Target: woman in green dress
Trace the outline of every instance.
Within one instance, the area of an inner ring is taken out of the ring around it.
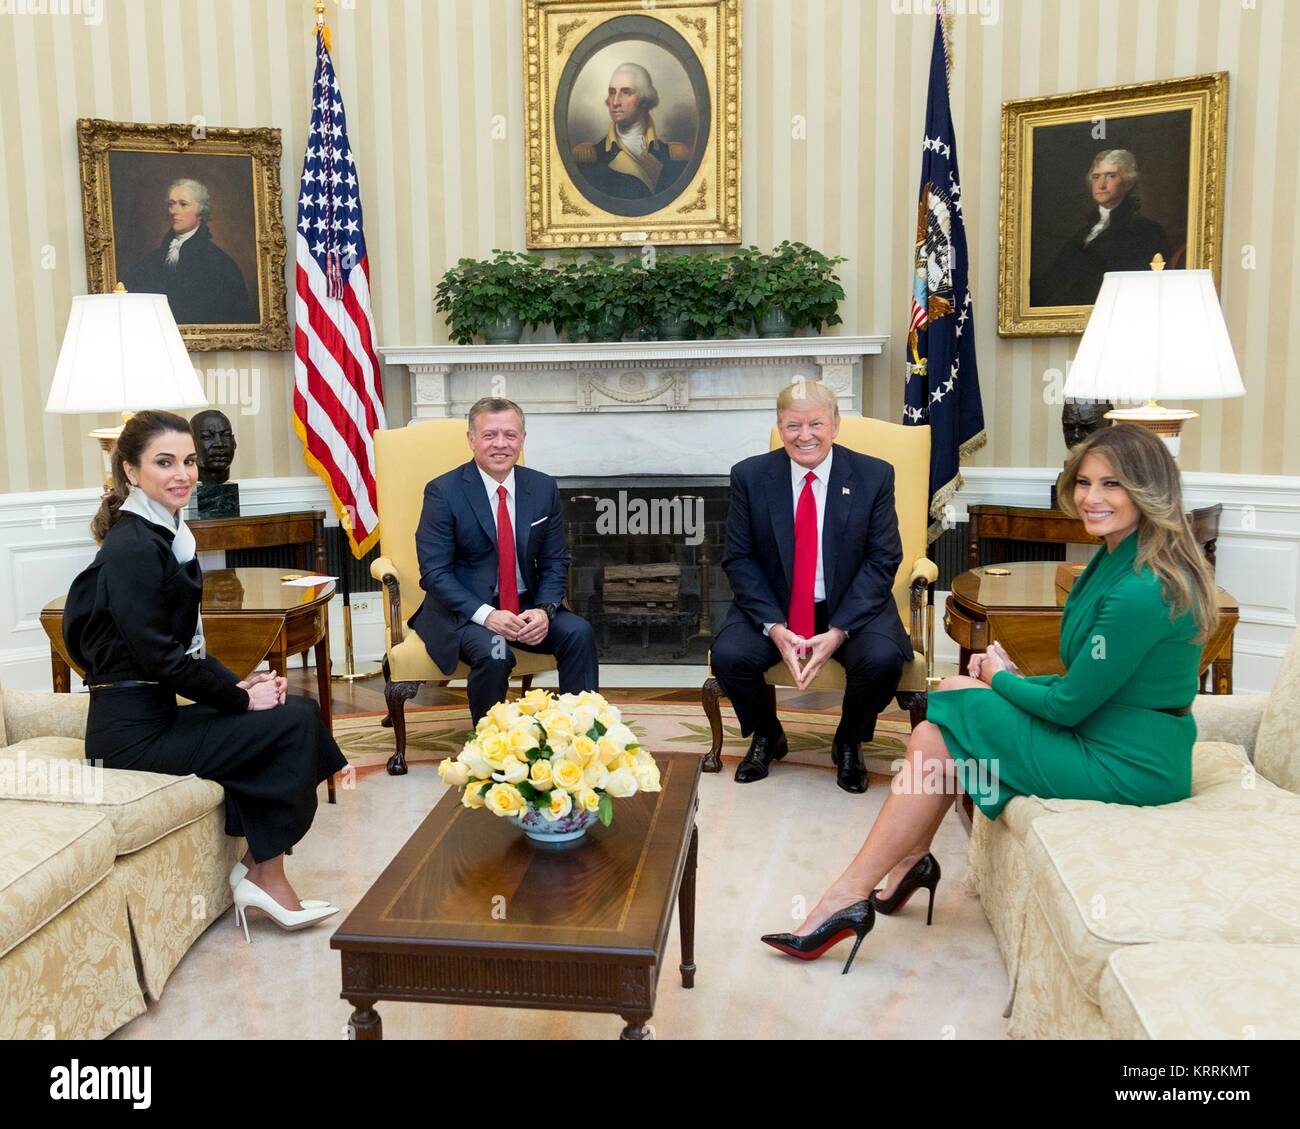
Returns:
[[[985,816],[995,820],[1014,795],[1085,799],[1134,805],[1166,805],[1189,796],[1196,725],[1189,709],[1197,691],[1202,645],[1218,619],[1216,589],[1210,568],[1198,549],[1184,513],[1179,471],[1163,442],[1141,426],[1121,424],[1094,433],[1073,449],[1057,485],[1060,506],[1104,542],[1071,589],[1062,612],[1059,651],[1066,675],[1022,676],[997,644],[971,660],[970,675],[947,676],[929,698],[927,719],[912,731],[905,762],[862,848],[795,933],[769,934],[762,940],[791,955],[812,960],[841,939],[856,935],[854,954],[878,912],[892,913],[918,888],[929,888],[931,912],[940,868],[928,849],[959,784]]]

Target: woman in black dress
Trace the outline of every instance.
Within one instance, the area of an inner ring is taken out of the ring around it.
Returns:
[[[283,856],[310,828],[317,805],[317,785],[347,765],[312,699],[286,695],[287,681],[272,671],[240,679],[204,650],[201,616],[202,575],[192,534],[180,516],[198,479],[195,446],[189,422],[171,413],[144,410],[127,421],[112,453],[112,485],[91,525],[101,547],[93,563],[73,582],[65,606],[63,629],[68,650],[85,671],[91,696],[86,735],[86,757],[107,767],[196,776],[217,781],[225,790],[226,834],[248,839],[248,852],[231,873],[237,916],[248,937],[247,907],[258,907],[284,928],[300,929],[338,912],[326,902],[300,902],[285,874]],[[178,708],[177,694],[198,704]]]

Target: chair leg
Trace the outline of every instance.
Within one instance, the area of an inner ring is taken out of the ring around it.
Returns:
[[[386,657],[382,667],[385,677],[385,695],[390,723],[394,731],[396,752],[387,761],[386,769],[389,775],[407,775],[406,752],[406,736],[404,712],[405,703],[417,693],[420,685],[419,681],[405,681],[393,682],[390,678],[390,667]]]
[[[521,677],[521,690],[522,694],[528,694],[531,690],[534,675],[529,674]]]
[[[903,691],[896,694],[896,699],[900,708],[909,710],[910,722],[914,730],[926,718],[928,696],[927,692]]]
[[[720,699],[724,693],[717,678],[711,677],[704,682],[701,693],[703,708],[710,725],[712,736],[712,744],[703,761],[702,772],[717,773],[721,771],[722,765],[720,753],[723,741],[723,731],[720,710]]]

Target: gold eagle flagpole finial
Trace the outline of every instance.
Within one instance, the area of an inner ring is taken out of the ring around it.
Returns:
[[[314,10],[315,14],[314,29],[319,31],[323,37],[326,49],[332,53],[332,46],[330,30],[326,23],[325,16],[325,0],[314,0]]]

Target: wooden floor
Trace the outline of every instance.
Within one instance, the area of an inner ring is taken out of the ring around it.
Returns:
[[[349,684],[338,680],[332,683],[332,707],[335,715],[386,712],[383,675],[378,673],[374,678]],[[634,701],[700,702],[700,687],[656,688],[620,688],[608,690],[605,695],[614,703]],[[797,692],[792,690],[782,690],[780,700],[782,708],[817,709],[836,709],[841,699],[840,694],[826,691]],[[419,706],[457,705],[466,703],[465,687],[441,687],[426,682],[408,704]],[[291,691],[317,698],[315,672],[302,669],[300,658],[290,662],[288,678]]]

